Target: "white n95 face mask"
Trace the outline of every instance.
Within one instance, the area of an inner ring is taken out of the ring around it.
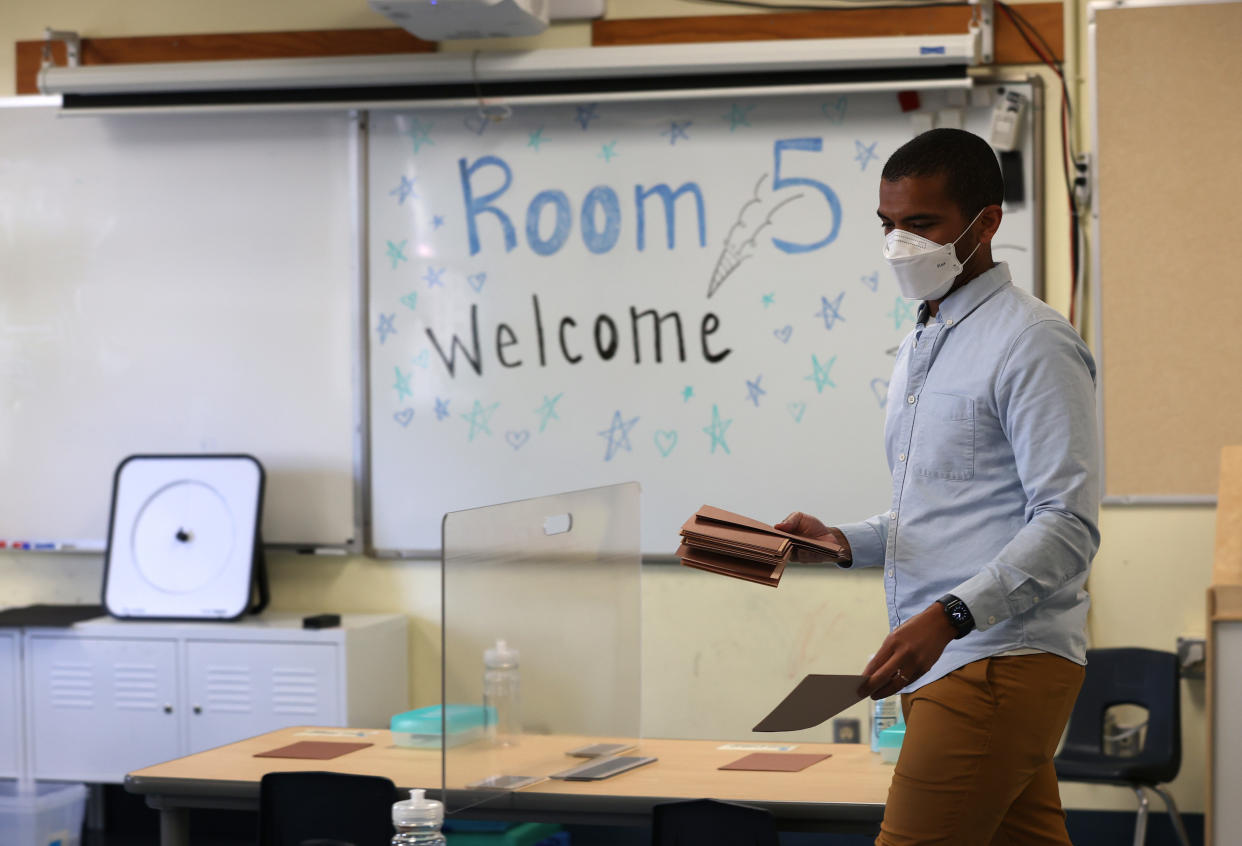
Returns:
[[[952,286],[954,279],[961,273],[965,262],[957,259],[955,245],[966,233],[982,213],[982,208],[964,231],[952,242],[942,245],[906,230],[894,229],[886,234],[883,255],[894,271],[903,297],[913,300],[936,300],[944,297]],[[978,248],[978,244],[965,261],[969,261]]]

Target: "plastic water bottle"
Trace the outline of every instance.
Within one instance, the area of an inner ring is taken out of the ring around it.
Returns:
[[[441,829],[444,813],[442,803],[424,798],[424,789],[411,789],[409,799],[395,803],[392,809],[392,820],[396,833],[391,842],[391,846],[444,846],[448,843]]]
[[[488,736],[496,745],[503,746],[517,745],[521,732],[519,654],[517,650],[508,646],[503,639],[497,639],[495,646],[484,651],[484,665],[483,702],[486,714],[494,714],[494,724],[488,724]]]
[[[874,701],[873,706],[870,737],[870,748],[873,753],[879,754],[881,750],[879,742],[880,734],[884,729],[894,725],[899,721],[900,715],[899,699],[897,695]]]

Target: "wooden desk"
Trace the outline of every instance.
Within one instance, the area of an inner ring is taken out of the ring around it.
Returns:
[[[596,783],[547,780],[513,792],[466,790],[466,784],[497,773],[547,776],[577,763],[564,751],[604,739],[561,736],[525,736],[518,746],[508,749],[467,746],[451,749],[447,764],[449,811],[471,805],[463,816],[479,819],[646,826],[654,803],[702,797],[736,801],[770,809],[783,829],[877,833],[893,770],[862,744],[797,744],[796,751],[829,753],[833,756],[799,773],[721,771],[717,768],[746,755],[746,750],[719,749],[723,741],[644,739],[637,743],[637,754],[659,758],[656,762]],[[395,747],[387,730],[358,730],[359,736],[344,736],[345,729],[287,728],[133,772],[126,777],[126,790],[146,796],[149,805],[161,811],[161,842],[166,846],[188,845],[188,808],[229,808],[258,810],[259,780],[267,772],[324,770],[389,777],[399,788],[423,787],[438,795],[442,783],[440,750],[417,750]],[[299,740],[359,740],[375,745],[329,761],[253,757]]]

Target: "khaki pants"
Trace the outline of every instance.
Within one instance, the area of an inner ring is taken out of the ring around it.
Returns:
[[[979,659],[901,698],[908,727],[891,786],[877,846],[988,846],[1069,845],[1052,759],[1082,683],[1084,668],[1057,655],[1040,654]]]

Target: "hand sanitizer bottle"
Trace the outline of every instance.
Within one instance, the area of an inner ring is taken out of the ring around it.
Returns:
[[[441,830],[444,812],[442,803],[424,798],[424,789],[411,789],[409,799],[395,803],[392,809],[392,820],[396,833],[391,842],[391,846],[446,846],[447,841]]]
[[[494,647],[485,650],[484,657],[483,703],[487,714],[494,715],[495,724],[487,726],[489,738],[498,746],[517,746],[521,732],[519,662],[519,651],[509,646],[503,639],[498,639]]]

